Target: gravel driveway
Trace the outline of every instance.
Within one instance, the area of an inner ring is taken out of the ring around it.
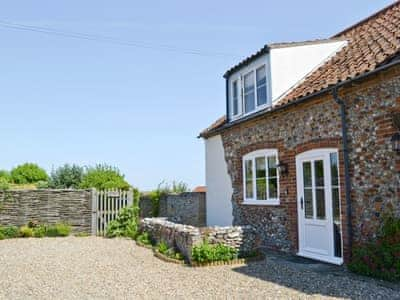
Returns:
[[[172,298],[176,299],[203,298],[244,298],[248,299],[283,298],[288,299],[325,298],[400,299],[400,291],[381,286],[377,282],[343,274],[328,274],[300,268],[269,258],[265,261],[248,265],[199,268],[196,269],[163,262],[154,257],[151,251],[137,246],[132,240],[118,239],[113,240],[93,237],[80,238],[70,237],[66,238],[18,239],[0,241],[0,299],[93,299]]]

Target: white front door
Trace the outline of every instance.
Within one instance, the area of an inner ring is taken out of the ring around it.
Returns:
[[[299,239],[299,251],[298,255],[331,263],[340,264],[343,262],[342,257],[340,213],[338,158],[337,149],[317,149],[300,154],[296,158],[297,180]]]

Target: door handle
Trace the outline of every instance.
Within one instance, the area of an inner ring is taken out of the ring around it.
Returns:
[[[304,203],[303,198],[302,196],[300,200],[301,208],[303,211],[303,201]]]

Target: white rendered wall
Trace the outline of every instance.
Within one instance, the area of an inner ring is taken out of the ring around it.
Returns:
[[[232,191],[232,186],[230,177],[227,172],[227,165],[225,161],[223,145],[222,140],[220,135],[218,135],[205,140],[206,168],[206,184],[207,188],[206,197],[207,223],[208,226],[213,226],[217,225],[222,226],[227,226],[232,225],[233,218],[232,215],[232,205],[231,201]]]
[[[272,103],[288,92],[310,73],[325,62],[329,58],[346,45],[347,41],[336,41],[334,42],[320,43],[316,44],[291,47],[273,48],[270,51],[270,63],[271,73],[270,80],[272,95]]]

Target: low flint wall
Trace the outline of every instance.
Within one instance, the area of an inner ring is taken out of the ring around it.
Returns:
[[[166,218],[146,218],[141,220],[140,226],[140,230],[149,234],[151,239],[156,243],[163,241],[170,247],[175,248],[181,252],[186,259],[191,260],[191,254],[193,246],[200,244],[205,240],[206,240],[211,244],[223,243],[222,244],[236,248],[240,254],[248,253],[256,249],[257,245],[256,237],[254,229],[250,226],[211,227],[207,227],[199,228],[194,226],[175,223],[170,221]]]

